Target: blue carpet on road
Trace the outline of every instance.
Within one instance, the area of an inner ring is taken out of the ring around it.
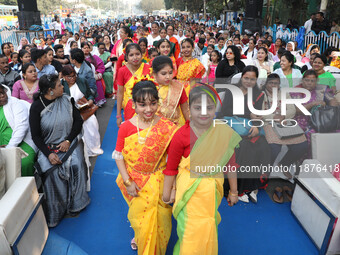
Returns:
[[[49,230],[73,242],[90,255],[132,255],[138,253],[130,249],[130,241],[133,236],[133,231],[127,219],[128,208],[115,182],[118,172],[116,165],[111,155],[115,147],[118,129],[116,125],[116,106],[112,113],[102,145],[105,154],[98,157],[91,180],[91,204],[76,218],[64,218],[57,227]],[[318,254],[317,249],[293,216],[290,210],[290,203],[278,204],[273,203],[265,191],[260,190],[257,204],[246,204],[241,202],[230,208],[224,198],[219,210],[222,217],[222,221],[219,226],[219,254],[251,255],[287,255],[309,255]],[[167,254],[172,254],[172,250],[177,238],[176,233],[176,226],[174,220],[172,235],[169,245]]]

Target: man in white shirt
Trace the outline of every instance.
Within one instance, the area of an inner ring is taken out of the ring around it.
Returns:
[[[315,13],[312,13],[310,19],[305,22],[304,26],[306,31],[305,32],[307,33],[311,30],[313,22],[315,18]]]

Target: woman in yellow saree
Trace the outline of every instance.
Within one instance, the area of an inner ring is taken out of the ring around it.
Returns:
[[[224,172],[228,174],[228,180],[231,188],[228,197],[228,202],[231,207],[238,202],[237,180],[235,156],[234,150],[242,138],[226,124],[213,119],[215,115],[216,105],[215,90],[206,86],[193,88],[190,94],[190,106],[191,120],[177,131],[170,145],[168,153],[168,163],[165,171],[163,201],[171,203],[174,199],[173,214],[177,222],[178,241],[174,249],[174,254],[187,255],[218,255],[218,232],[217,227],[221,219],[218,211],[223,195]],[[206,114],[202,114],[202,95],[207,97],[207,109]]]
[[[122,124],[118,133],[116,148],[113,155],[120,173],[116,181],[129,207],[128,218],[135,233],[135,237],[131,242],[131,247],[137,245],[139,255],[164,255],[167,247],[171,232],[171,207],[162,201],[163,186],[164,176],[162,172],[165,168],[167,155],[166,150],[174,134],[177,129],[176,125],[168,120],[155,115],[158,105],[158,92],[154,83],[150,81],[140,81],[134,87],[132,93],[134,103],[137,115]]]
[[[205,69],[203,65],[197,58],[193,58],[192,55],[194,48],[194,43],[192,39],[188,38],[182,40],[181,45],[181,57],[177,59],[177,79],[183,81],[189,81],[192,79],[200,79],[205,73]],[[190,86],[186,86],[185,89],[189,96]]]
[[[185,123],[185,121],[189,119],[189,113],[188,98],[184,90],[184,86],[185,82],[181,82],[173,79],[173,67],[171,59],[167,56],[157,56],[153,61],[152,68],[154,77],[159,89],[159,94],[160,100],[157,115],[161,116],[168,119],[174,123],[179,126],[183,126]]]
[[[126,48],[126,65],[120,68],[118,72],[117,79],[118,90],[117,97],[117,122],[118,128],[122,121],[121,110],[124,109],[124,117],[125,121],[130,119],[134,116],[135,112],[132,105],[132,89],[135,81],[148,74],[150,74],[150,67],[148,64],[142,63],[142,54],[141,49],[139,45],[134,43],[130,43]]]

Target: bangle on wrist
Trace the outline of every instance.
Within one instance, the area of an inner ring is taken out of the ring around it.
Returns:
[[[232,196],[237,197],[238,196],[238,192],[236,190],[236,193],[232,193],[229,189],[229,194]]]
[[[117,120],[119,117],[120,119],[122,115],[116,115]]]
[[[127,187],[131,186],[131,185],[133,181],[131,177],[129,177],[129,180],[128,178],[125,182],[124,180],[124,185]]]
[[[67,143],[71,144],[69,140],[65,140],[65,142],[69,142]]]
[[[162,197],[162,199],[163,203],[168,204],[170,204],[170,200],[167,202],[164,201]]]

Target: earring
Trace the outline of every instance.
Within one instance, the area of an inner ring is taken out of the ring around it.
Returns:
[[[50,95],[53,96],[54,94],[53,90],[52,92],[51,90]]]
[[[132,108],[133,109],[135,109],[135,105],[133,103]]]

